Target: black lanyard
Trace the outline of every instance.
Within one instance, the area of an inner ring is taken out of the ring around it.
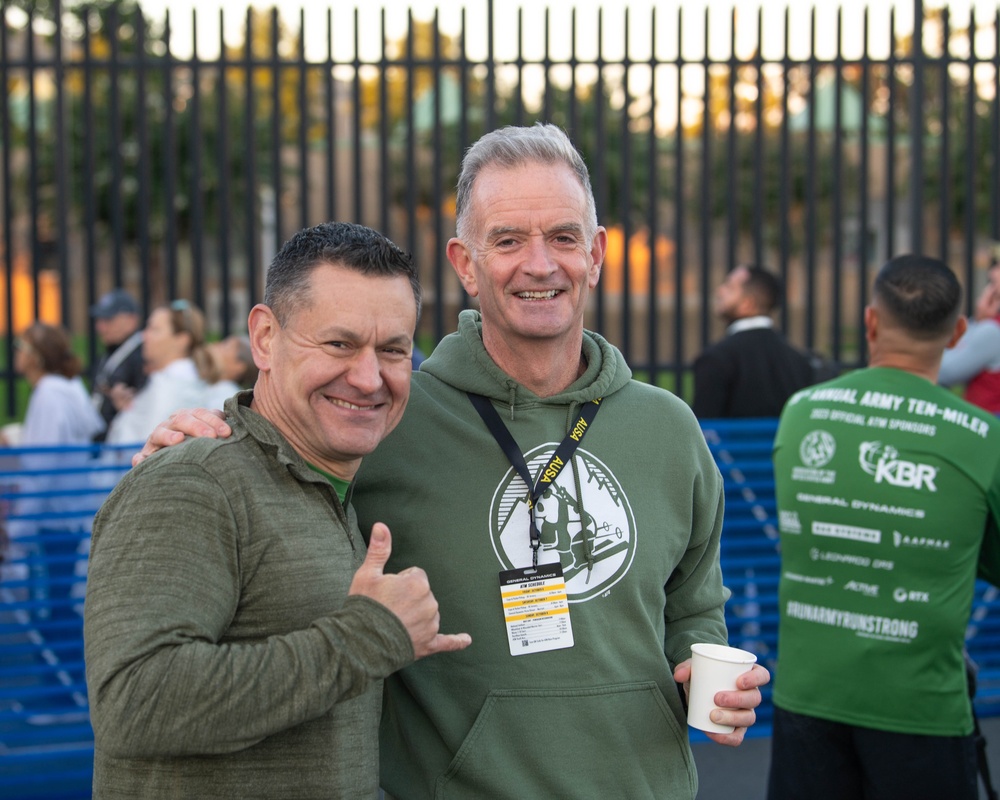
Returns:
[[[602,398],[588,402],[581,411],[580,416],[539,473],[538,478],[533,481],[522,453],[489,399],[481,395],[468,393],[468,397],[514,468],[528,486],[529,535],[533,556],[533,567],[537,567],[538,552],[540,545],[540,536],[535,519],[535,503],[555,481],[557,477],[572,457],[592,423],[600,407]]]

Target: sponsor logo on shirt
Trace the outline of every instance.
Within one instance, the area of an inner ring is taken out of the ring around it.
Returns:
[[[893,599],[899,603],[915,602],[920,603],[930,603],[929,593],[921,591],[909,590],[898,586],[893,593]]]
[[[871,584],[854,580],[851,580],[844,585],[843,590],[858,593],[868,597],[878,598],[879,594],[879,585],[875,584]]]
[[[925,488],[932,492],[937,492],[935,481],[939,468],[925,464],[920,464],[900,459],[898,451],[893,447],[878,441],[862,442],[859,448],[859,463],[864,472],[873,476],[876,484],[887,483],[893,486],[920,490]]]
[[[906,535],[894,530],[893,533],[893,543],[896,548],[917,548],[939,550],[946,550],[950,548],[950,540],[938,539],[920,536],[912,536]]]
[[[816,468],[826,465],[834,456],[836,449],[836,443],[834,437],[826,431],[816,430],[807,434],[801,441],[799,451],[800,459],[805,466]]]
[[[779,510],[779,528],[780,532],[792,534],[801,534],[802,529],[800,519],[797,511],[785,511]]]
[[[831,484],[835,482],[836,475],[835,471],[822,469],[833,457],[836,451],[836,443],[834,437],[828,432],[821,430],[814,430],[804,436],[800,443],[799,452],[800,460],[804,466],[793,467],[792,474],[792,480],[812,483]]]
[[[810,549],[809,554],[810,560],[846,564],[866,568],[879,569],[890,571],[894,569],[894,562],[882,559],[873,559],[869,557],[833,551],[825,551],[815,547]]]
[[[820,586],[826,586],[833,583],[833,578],[830,576],[808,576],[797,573],[787,571],[783,573],[783,577],[789,581]]]
[[[881,530],[871,529],[855,526],[830,523],[826,522],[814,521],[811,526],[813,535],[877,544],[881,541]]]

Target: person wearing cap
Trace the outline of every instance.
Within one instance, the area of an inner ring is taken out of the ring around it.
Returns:
[[[95,441],[103,441],[111,421],[132,396],[145,385],[147,377],[144,368],[142,349],[141,319],[138,304],[128,292],[122,289],[115,289],[102,296],[97,304],[91,307],[95,330],[107,350],[93,371],[92,388],[92,401],[106,423],[105,431],[95,437]]]

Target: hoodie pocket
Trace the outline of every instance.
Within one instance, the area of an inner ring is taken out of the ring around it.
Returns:
[[[686,732],[654,681],[576,689],[525,691],[498,690],[490,692],[474,724],[446,772],[436,781],[436,800],[481,800],[572,798],[579,800],[618,797],[640,800],[647,798],[694,798],[698,785]]]

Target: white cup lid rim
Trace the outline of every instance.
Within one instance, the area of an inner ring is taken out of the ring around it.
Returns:
[[[692,654],[696,653],[701,656],[717,660],[735,663],[755,663],[757,659],[756,655],[748,651],[725,645],[710,643],[696,643],[691,646]]]

